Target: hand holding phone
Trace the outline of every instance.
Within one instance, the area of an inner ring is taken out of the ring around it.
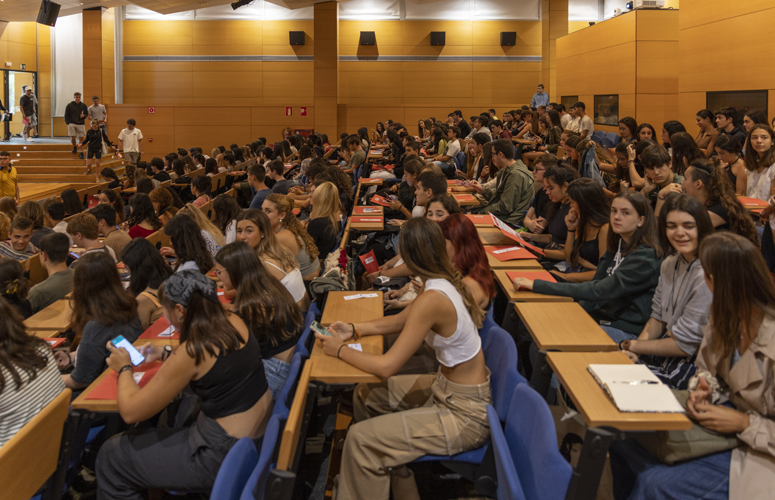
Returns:
[[[123,348],[129,353],[131,362],[133,366],[137,366],[145,361],[145,357],[127,340],[123,336],[119,336],[115,338],[110,342],[118,349]]]
[[[311,329],[316,332],[322,335],[331,336],[333,336],[331,332],[330,332],[316,321],[312,321],[314,322],[311,325]]]

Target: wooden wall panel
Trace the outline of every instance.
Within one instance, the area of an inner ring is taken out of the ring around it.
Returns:
[[[37,25],[38,51],[38,56],[39,60],[38,71],[37,87],[36,91],[38,95],[39,107],[38,113],[39,119],[39,134],[42,136],[51,136],[53,127],[51,113],[51,28],[43,25]]]

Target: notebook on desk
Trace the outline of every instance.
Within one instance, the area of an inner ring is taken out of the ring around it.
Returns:
[[[645,365],[637,364],[618,365],[614,364],[592,364],[587,367],[590,373],[606,392],[621,412],[634,412],[641,413],[650,412],[683,413],[684,409],[677,400],[668,386],[664,384]]]

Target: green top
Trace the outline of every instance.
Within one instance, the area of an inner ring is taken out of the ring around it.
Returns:
[[[57,301],[64,299],[66,295],[72,291],[74,270],[69,268],[65,270],[55,273],[42,282],[36,285],[31,288],[28,297],[33,314],[47,307]]]
[[[517,226],[521,225],[525,215],[535,195],[534,187],[534,176],[520,159],[508,166],[498,171],[496,175],[495,189],[487,189],[482,193],[488,203],[479,211],[483,213],[491,213],[510,225]]]

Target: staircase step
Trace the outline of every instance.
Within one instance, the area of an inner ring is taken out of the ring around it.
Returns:
[[[20,142],[15,142],[19,139],[14,139],[14,142],[0,142],[0,151],[18,152],[25,151],[52,151],[65,152],[69,153],[72,149],[71,144],[43,144],[29,143],[25,144]]]
[[[85,165],[81,165],[79,166],[57,166],[53,167],[49,166],[26,166],[16,167],[19,175],[38,174],[54,175],[65,174],[83,174],[85,171]],[[115,171],[118,176],[124,175],[125,170],[125,166],[117,166],[107,165]],[[100,169],[104,168],[106,165],[102,164]],[[95,171],[95,166],[93,165],[91,170]]]
[[[12,159],[16,160],[23,159],[69,159],[78,158],[78,153],[82,152],[79,148],[79,152],[73,155],[71,147],[64,151],[10,151]],[[2,150],[2,145],[0,142],[0,150]],[[110,156],[116,156],[111,152]],[[102,156],[104,160],[106,156]],[[83,151],[85,156],[86,151]]]
[[[18,181],[21,183],[95,183],[95,175],[94,171],[88,175],[85,174],[85,170],[84,168],[80,174],[26,174],[18,173]]]
[[[74,158],[46,159],[17,159],[12,161],[13,167],[32,166],[86,166],[86,160],[76,157]],[[111,166],[123,165],[123,160],[116,158],[107,158],[101,161],[101,164],[105,166]]]

